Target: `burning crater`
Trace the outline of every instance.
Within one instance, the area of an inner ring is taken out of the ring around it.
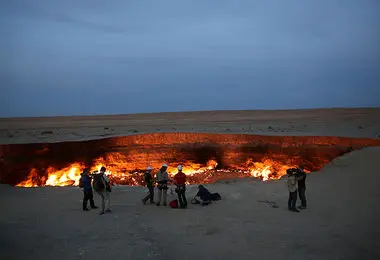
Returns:
[[[286,136],[266,136],[235,134],[162,133],[161,133],[159,134],[146,134],[97,140],[74,142],[31,144],[0,145],[1,163],[1,183],[27,187],[44,186],[59,186],[78,185],[80,174],[84,167],[90,167],[92,171],[105,166],[113,183],[132,185],[143,185],[143,173],[148,165],[152,166],[157,171],[164,162],[169,165],[168,174],[172,175],[176,173],[176,166],[181,163],[190,183],[208,183],[227,178],[256,177],[263,180],[278,179],[285,174],[287,168],[296,166],[303,165],[307,171],[316,171],[335,158],[350,151],[370,146],[380,146],[380,139],[367,139],[336,137]]]

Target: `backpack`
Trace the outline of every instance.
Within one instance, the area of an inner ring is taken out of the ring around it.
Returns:
[[[176,199],[174,200],[172,200],[169,204],[170,207],[173,208],[178,208],[178,200]]]
[[[82,178],[84,177],[81,177],[79,181],[79,187],[82,188],[84,187]]]
[[[94,175],[93,183],[93,187],[95,191],[101,191],[105,188],[104,184],[102,180],[102,176],[99,174],[95,174],[97,175]]]

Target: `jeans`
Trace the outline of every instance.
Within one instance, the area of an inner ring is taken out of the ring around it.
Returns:
[[[84,193],[83,200],[83,210],[86,210],[87,208],[88,201],[90,201],[90,204],[91,208],[95,208],[94,200],[93,199],[93,194],[92,190],[84,190],[83,193]]]
[[[186,208],[187,206],[187,201],[186,196],[185,194],[186,190],[185,186],[179,186],[181,187],[177,187],[176,192],[177,192],[179,204],[180,208]]]
[[[149,192],[147,196],[143,198],[144,203],[149,199],[151,204],[152,203],[154,202],[154,187],[152,186],[150,187],[148,187],[148,192]]]
[[[97,191],[98,194],[101,198],[102,203],[101,206],[101,212],[104,212],[106,209],[106,211],[110,210],[110,192],[109,192],[105,190],[101,191]]]
[[[295,210],[296,208],[297,195],[297,191],[293,191],[295,192],[289,192],[288,207],[289,210]]]
[[[298,189],[299,198],[301,201],[301,206],[306,207],[307,205],[306,197],[305,195],[306,187],[302,187]]]

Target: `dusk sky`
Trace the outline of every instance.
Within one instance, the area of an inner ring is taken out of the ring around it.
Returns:
[[[91,1],[69,0],[6,0],[0,2],[0,117],[143,113],[152,112],[199,110],[262,109],[280,109],[330,107],[359,107],[380,106],[380,0],[372,0],[191,0],[128,1],[124,0]]]

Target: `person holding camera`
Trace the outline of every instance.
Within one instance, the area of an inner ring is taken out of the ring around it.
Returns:
[[[79,182],[79,186],[83,191],[84,196],[83,197],[83,204],[82,202],[83,211],[89,211],[88,206],[87,208],[88,201],[90,201],[90,205],[92,209],[94,209],[99,208],[95,206],[95,205],[93,197],[93,193],[91,184],[92,178],[89,174],[89,172],[90,172],[88,168],[85,168],[83,172],[82,174],[81,172],[81,177]]]
[[[301,201],[301,207],[300,205],[299,209],[306,209],[307,205],[306,196],[305,194],[306,190],[306,182],[305,184],[306,178],[306,173],[303,166],[300,166],[297,170],[298,191],[299,198]]]
[[[296,208],[297,194],[297,184],[296,170],[294,169],[287,169],[288,180],[287,181],[287,185],[289,193],[288,205],[288,209],[291,211],[296,212],[301,212]]]

